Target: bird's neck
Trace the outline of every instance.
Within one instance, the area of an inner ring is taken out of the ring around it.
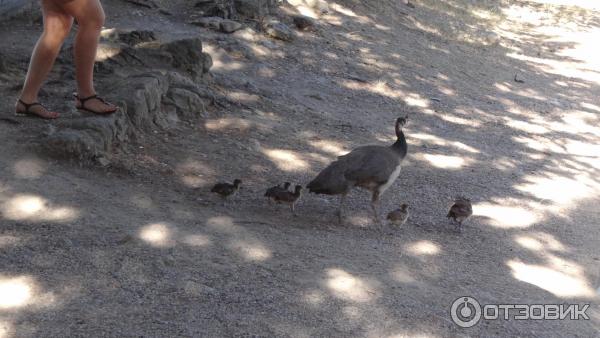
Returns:
[[[404,158],[406,156],[407,152],[407,143],[404,134],[402,130],[399,130],[397,134],[397,141],[390,147],[399,154],[400,158]]]

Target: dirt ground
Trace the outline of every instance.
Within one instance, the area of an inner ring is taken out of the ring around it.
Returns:
[[[600,337],[600,229],[600,72],[597,44],[600,38],[600,10],[580,1],[518,1],[414,0],[414,9],[398,1],[329,1],[329,12],[318,16],[315,31],[299,32],[294,42],[275,41],[260,34],[230,36],[187,24],[191,5],[172,5],[171,16],[121,1],[106,0],[107,28],[151,29],[161,38],[200,36],[214,61],[211,86],[235,103],[227,108],[210,107],[206,117],[181,122],[172,130],[156,130],[119,151],[108,168],[91,167],[72,161],[54,159],[38,150],[35,140],[54,128],[54,122],[9,119],[19,84],[6,80],[22,76],[31,49],[40,31],[39,23],[17,20],[0,23],[0,50],[18,61],[11,77],[0,77],[0,326],[0,337],[209,337],[232,336],[257,337],[453,337],[457,336]],[[383,197],[382,210],[388,212],[404,202],[411,204],[411,217],[403,227],[380,229],[371,222],[366,192],[352,193],[349,225],[336,224],[337,199],[304,195],[294,218],[284,206],[269,206],[262,196],[265,188],[284,181],[305,184],[331,160],[359,145],[393,143],[393,121],[408,113],[410,121],[405,130],[410,150],[399,179]],[[472,296],[482,304],[590,304],[587,320],[484,321],[466,330],[451,322],[450,304],[460,296]],[[454,195],[465,195],[474,201],[474,214],[461,234],[454,232],[445,215]],[[243,179],[242,192],[225,206],[208,192],[215,181]],[[50,83],[41,97],[59,110],[71,92],[57,92]],[[296,11],[293,6],[283,6],[282,13]]]

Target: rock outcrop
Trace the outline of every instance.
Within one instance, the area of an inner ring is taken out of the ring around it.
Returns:
[[[88,160],[109,158],[111,153],[121,144],[131,139],[138,139],[142,134],[158,128],[171,128],[178,120],[202,117],[205,113],[205,106],[212,101],[212,95],[206,84],[207,73],[212,65],[211,57],[202,51],[202,42],[195,38],[164,42],[156,40],[151,32],[131,31],[133,32],[110,32],[104,35],[99,54],[101,60],[97,63],[96,82],[105,96],[120,107],[119,111],[109,116],[100,116],[90,115],[61,119],[54,130],[41,143],[54,154]]]
[[[285,24],[275,20],[272,20],[265,25],[264,29],[266,34],[271,37],[277,39],[285,41],[292,41],[296,38],[296,34]]]
[[[253,18],[255,19],[262,18],[272,13],[278,5],[278,0],[198,0],[195,5],[195,8],[200,16],[209,17],[220,17],[224,19]]]

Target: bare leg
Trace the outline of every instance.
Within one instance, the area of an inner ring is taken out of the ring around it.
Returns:
[[[101,30],[105,20],[105,15],[99,0],[74,0],[66,2],[62,6],[63,10],[73,16],[76,20],[79,26],[75,40],[74,49],[74,59],[76,71],[76,77],[78,97],[83,98],[91,97],[96,94],[93,81],[93,73],[96,54]],[[117,109],[113,104],[107,103],[97,99],[92,99],[84,103],[86,108],[99,113],[108,113],[113,112]],[[82,102],[78,101],[78,107],[82,107]]]
[[[295,212],[295,203],[291,203],[293,204],[290,204],[290,206],[292,213],[296,218],[297,216],[297,214]]]
[[[38,94],[41,87],[53,66],[54,62],[60,51],[62,45],[69,33],[73,22],[73,18],[54,2],[49,0],[42,0],[42,7],[44,22],[44,30],[35,47],[32,55],[28,71],[20,98],[24,102],[30,104],[38,101]],[[42,117],[51,119],[56,118],[60,115],[55,112],[51,112],[40,106],[31,107],[30,111]],[[17,101],[15,108],[16,112],[21,112],[25,111],[25,106]]]

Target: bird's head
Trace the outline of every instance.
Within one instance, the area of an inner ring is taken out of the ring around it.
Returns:
[[[296,185],[295,188],[295,192],[296,194],[300,194],[303,188],[301,185]]]
[[[400,209],[403,211],[407,211],[409,209],[409,205],[408,205],[405,203],[404,203],[400,205]]]
[[[408,122],[408,115],[407,115],[403,117],[398,117],[396,121],[395,128],[396,134],[399,138],[400,137],[400,133],[402,129]]]
[[[239,179],[235,179],[233,183],[236,188],[239,188],[242,183],[243,182]]]
[[[406,116],[402,117],[398,117],[395,123],[401,127],[405,126],[408,122],[409,118],[407,114]]]
[[[289,182],[284,182],[283,188],[286,190],[291,186],[291,183]]]
[[[455,197],[455,201],[456,203],[460,202],[465,203],[465,202],[467,203],[471,203],[470,199],[467,198],[463,196],[457,196]]]

